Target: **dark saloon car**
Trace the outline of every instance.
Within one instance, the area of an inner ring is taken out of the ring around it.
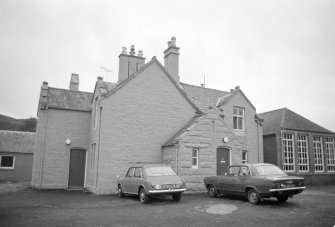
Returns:
[[[161,165],[146,165],[135,165],[129,168],[124,178],[119,178],[117,182],[118,192],[119,196],[123,198],[125,194],[131,194],[138,195],[142,203],[147,203],[152,195],[172,195],[173,200],[180,201],[182,192],[186,191],[186,186],[184,181],[180,179],[173,170],[169,166]]]
[[[286,202],[288,198],[296,194],[300,193],[306,188],[304,184],[304,177],[289,176],[278,167],[274,165],[262,163],[264,164],[248,164],[234,165],[230,166],[225,170],[224,175],[214,176],[204,178],[204,183],[210,197],[215,197],[220,194],[236,194],[246,196],[251,204],[256,204],[266,198],[275,197],[281,202]]]

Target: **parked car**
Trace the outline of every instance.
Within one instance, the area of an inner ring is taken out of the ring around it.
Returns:
[[[186,186],[184,181],[172,170],[170,166],[146,164],[142,165],[138,164],[140,165],[135,165],[129,168],[124,178],[119,178],[117,181],[118,193],[120,197],[124,197],[125,194],[131,194],[138,195],[141,202],[143,203],[147,203],[152,195],[172,195],[173,201],[179,201],[183,192],[186,191]]]
[[[236,194],[246,196],[251,204],[256,204],[266,198],[275,197],[281,202],[286,202],[288,198],[296,194],[300,193],[306,188],[304,184],[304,177],[289,176],[278,167],[274,165],[262,163],[264,164],[248,164],[234,165],[230,166],[225,170],[223,175],[206,177],[204,179],[204,183],[210,197],[215,197],[221,194]]]

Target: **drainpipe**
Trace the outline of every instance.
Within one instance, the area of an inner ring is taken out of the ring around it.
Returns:
[[[258,140],[260,140],[259,135],[259,124],[258,120],[256,120],[257,128],[257,147],[258,153],[257,151],[258,157],[258,164],[260,161],[260,146],[259,145],[260,141]]]
[[[45,112],[44,119],[43,140],[42,154],[41,159],[41,167],[39,175],[39,189],[43,188],[42,187],[43,172],[44,156],[46,144],[46,127],[48,112],[48,107],[45,107],[44,112]]]
[[[180,145],[178,141],[177,140],[178,146],[177,144],[176,158],[176,168],[177,176],[179,173],[179,162],[178,164],[179,160],[179,149]]]
[[[97,152],[98,152],[97,157],[97,161],[96,176],[96,180],[95,185],[96,191],[98,187],[99,168],[100,156],[100,152],[101,136],[101,120],[102,112],[103,108],[100,106],[99,122],[99,131],[98,136],[99,134],[98,143],[98,147]],[[99,104],[100,105],[100,101]]]

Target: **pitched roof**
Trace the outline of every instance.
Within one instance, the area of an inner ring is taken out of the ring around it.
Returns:
[[[256,110],[256,109],[252,103],[250,101],[239,87],[240,86],[236,87],[236,89],[229,93],[219,98],[217,105],[218,106],[224,105],[225,104],[229,102],[235,95],[239,93],[242,94],[242,95],[252,107],[253,108]]]
[[[230,93],[228,92],[206,88],[204,87],[186,84],[185,83],[181,83],[181,85],[188,98],[203,112],[208,112],[209,107],[215,107],[217,102],[219,98],[228,94]]]
[[[47,103],[48,108],[65,109],[72,110],[87,111],[91,111],[91,105],[92,93],[86,92],[69,90],[56,88],[48,87],[47,98]]]
[[[195,116],[183,127],[171,138],[165,143],[161,146],[163,147],[174,146],[177,142],[177,138],[181,135],[187,131],[189,131],[192,127],[192,126],[196,124],[201,117],[205,115],[203,114],[199,114]]]
[[[321,133],[334,134],[334,132],[328,130],[317,124],[286,108],[275,110],[259,114],[264,120],[263,131],[263,135],[267,135],[275,133],[277,130],[286,129],[302,131],[317,132]]]
[[[107,97],[113,94],[123,87],[124,86],[130,81],[137,76],[144,70],[152,64],[154,63],[158,63],[157,64],[167,76],[170,80],[181,93],[185,98],[193,107],[198,113],[201,113],[201,111],[198,107],[198,106],[193,103],[189,98],[185,92],[180,86],[166,70],[162,64],[155,58],[157,57],[153,57],[152,60],[147,63],[143,66],[137,71],[130,76],[130,77],[123,81],[119,84],[114,87],[111,91],[106,94],[106,98]]]
[[[0,130],[0,152],[5,152],[26,153],[34,153],[35,137],[35,133],[33,132],[26,132],[12,131],[8,131]]]

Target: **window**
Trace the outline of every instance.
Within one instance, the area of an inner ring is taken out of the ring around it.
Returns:
[[[243,164],[248,162],[248,160],[247,151],[243,150],[245,151],[242,151],[242,162]]]
[[[323,154],[322,137],[320,136],[315,136],[313,142],[314,159],[315,161],[315,172],[322,172],[324,171]]]
[[[298,135],[297,139],[298,157],[298,162],[299,172],[308,172],[309,170],[309,166],[308,149],[308,143],[307,136],[305,135]]]
[[[294,152],[293,135],[294,134],[288,133],[283,133],[282,136],[282,143],[283,161],[283,170],[287,172],[294,172],[295,170]]]
[[[229,167],[227,171],[226,171],[224,175],[231,175],[238,176],[240,169],[240,167],[238,166],[231,166],[233,167]]]
[[[197,148],[193,148],[192,151],[192,168],[198,168],[198,163],[199,149]]]
[[[142,176],[142,173],[141,168],[135,168],[134,177],[139,178],[143,177]]]
[[[243,131],[244,131],[244,109],[242,108],[234,107],[233,110],[233,124],[234,130]]]
[[[136,168],[132,167],[130,169],[129,167],[128,173],[127,171],[126,177],[133,177],[134,169]]]
[[[240,172],[239,175],[242,176],[246,176],[250,175],[250,172],[248,167],[246,166],[241,166]]]
[[[335,161],[334,144],[334,138],[332,138],[328,137],[327,139],[326,137],[326,144],[325,142],[326,147],[327,163],[327,170],[330,172],[335,172]]]
[[[7,155],[4,155],[0,156],[0,168],[3,169],[14,169],[15,157],[16,156]]]

